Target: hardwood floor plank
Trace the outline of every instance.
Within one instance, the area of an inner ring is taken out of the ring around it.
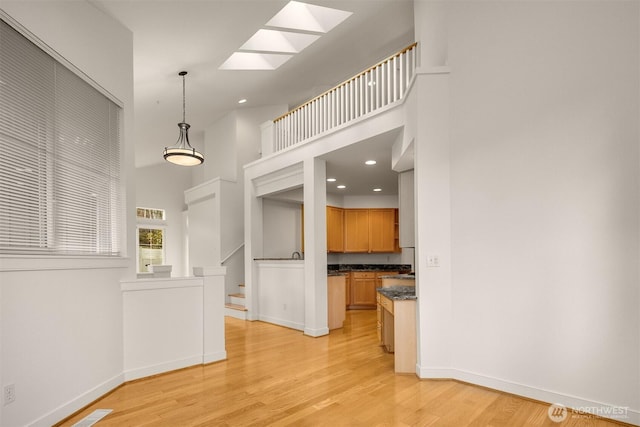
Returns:
[[[556,426],[547,416],[548,405],[488,389],[450,380],[421,380],[412,375],[395,375],[393,367],[393,355],[385,352],[377,343],[375,310],[349,311],[343,328],[334,330],[327,336],[315,338],[304,336],[301,332],[265,323],[226,318],[226,345],[228,360],[203,366],[197,366],[128,383],[119,388],[59,425],[71,426],[97,408],[113,409],[112,413],[99,422],[98,426],[157,426],[161,427],[252,426],[449,426],[453,427],[474,426],[512,427],[517,426]],[[571,417],[562,426],[579,426],[610,427],[618,424],[602,419]]]

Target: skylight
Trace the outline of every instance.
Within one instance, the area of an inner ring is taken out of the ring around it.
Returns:
[[[349,17],[353,13],[351,12],[294,1],[290,1],[287,5],[270,20],[266,25],[272,27],[283,28],[322,33],[326,33]]]
[[[293,55],[277,54],[242,52],[234,52],[219,68],[223,70],[274,70],[290,59]]]
[[[326,33],[349,17],[351,12],[294,1],[291,1],[267,22],[265,26],[289,31],[284,31],[273,29],[260,29],[218,68],[222,70],[272,70],[276,69],[290,59],[292,54],[299,53],[318,39],[321,34],[308,34],[312,33]]]
[[[244,50],[268,52],[298,53],[315,41],[321,36],[315,35],[264,29],[259,29],[239,50]]]

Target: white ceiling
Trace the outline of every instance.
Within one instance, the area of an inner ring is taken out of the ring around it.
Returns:
[[[136,166],[141,167],[163,162],[161,153],[165,146],[173,145],[178,136],[177,124],[182,118],[182,82],[178,72],[186,69],[186,121],[191,125],[190,134],[193,145],[202,150],[203,130],[232,110],[268,105],[297,105],[325,91],[410,44],[413,40],[413,1],[406,0],[309,0],[305,2],[354,12],[349,18],[274,71],[235,71],[217,69],[224,61],[287,4],[287,0],[91,0],[94,5],[132,30],[134,43],[134,73]],[[352,164],[328,162],[328,169],[334,174],[340,173],[350,184],[345,194],[354,194],[355,189],[372,187],[362,179],[369,174],[356,173],[362,167],[355,155],[358,151],[350,151],[347,157],[354,159]],[[240,106],[237,101],[243,98],[249,100]],[[396,179],[392,174],[386,173],[386,179]],[[376,145],[390,145],[383,141]],[[380,162],[377,170],[384,169]],[[384,181],[382,173],[379,181]]]

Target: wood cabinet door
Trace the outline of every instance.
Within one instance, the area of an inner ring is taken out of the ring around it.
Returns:
[[[327,206],[326,217],[327,215],[327,252],[344,252],[344,209],[331,206]]]
[[[344,209],[344,252],[369,252],[369,209]]]
[[[369,209],[369,252],[395,252],[395,209],[391,208],[392,209]]]
[[[352,273],[348,273],[345,277],[345,307],[348,308],[351,304],[351,277]]]
[[[376,278],[352,278],[351,288],[352,286],[351,298],[353,307],[364,308],[375,308],[377,304],[376,295]]]

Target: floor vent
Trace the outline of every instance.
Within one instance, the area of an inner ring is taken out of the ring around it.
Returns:
[[[89,427],[93,425],[99,421],[113,411],[112,409],[98,409],[93,412],[86,417],[81,420],[73,425],[72,427]]]

